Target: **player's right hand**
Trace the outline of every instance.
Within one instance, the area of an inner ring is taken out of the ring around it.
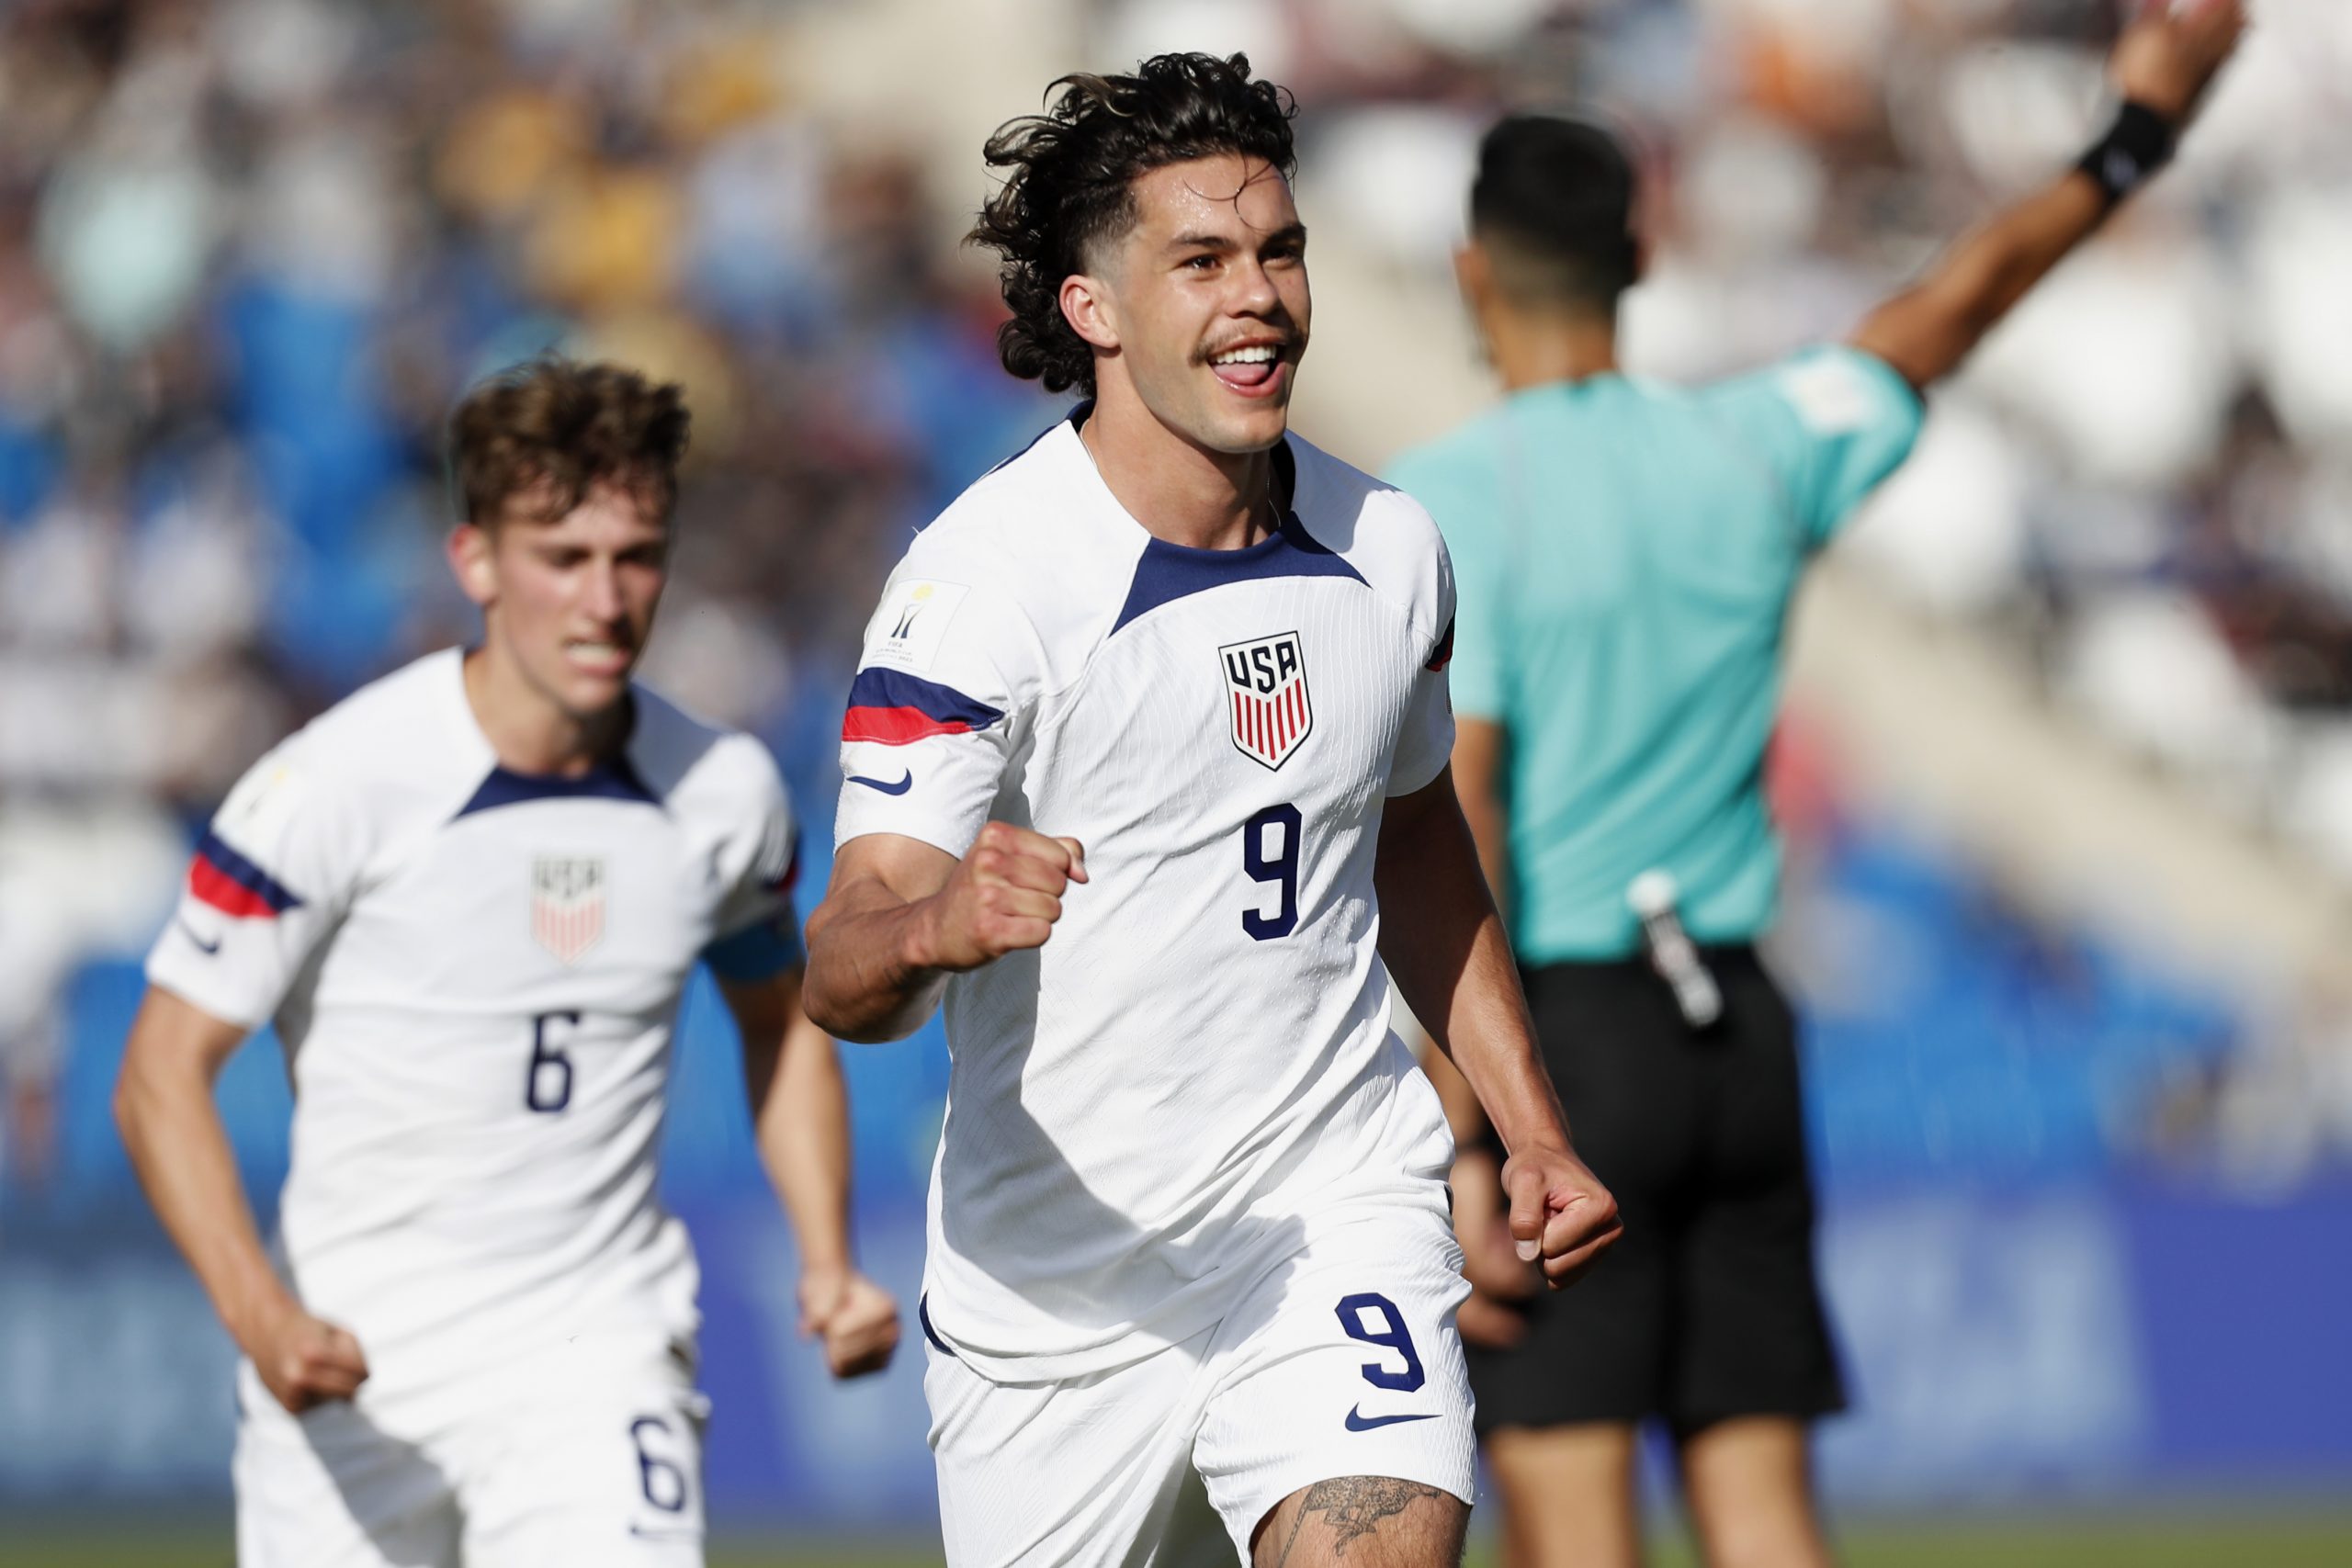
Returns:
[[[243,1347],[266,1387],[285,1409],[297,1416],[323,1402],[351,1398],[370,1373],[356,1338],[345,1329],[288,1305],[273,1317]]]
[[[2121,32],[2111,55],[2110,73],[2121,96],[2162,114],[2177,130],[2187,125],[2209,85],[2235,50],[2247,22],[2243,0],[2152,0],[2140,17]]]
[[[1011,952],[1043,946],[1062,912],[1062,896],[1069,884],[1087,882],[1083,848],[1075,839],[1052,837],[1001,822],[989,822],[930,904],[926,967],[953,972],[973,970]]]

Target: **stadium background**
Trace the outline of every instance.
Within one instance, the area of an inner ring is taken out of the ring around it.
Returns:
[[[1488,397],[1444,272],[1472,143],[1498,106],[1597,103],[1634,133],[1655,176],[1656,276],[1631,300],[1627,358],[1640,373],[1703,377],[1842,331],[1973,215],[2062,164],[2094,129],[2106,0],[868,0],[864,5],[21,0],[0,9],[0,1562],[223,1561],[231,1348],[141,1203],[107,1111],[138,968],[210,805],[273,739],[379,671],[467,632],[442,565],[438,418],[471,376],[550,345],[632,360],[689,384],[696,431],[675,576],[648,676],[776,749],[823,857],[854,634],[909,530],[1055,412],[994,366],[992,278],[952,243],[983,188],[978,141],[1056,73],[1173,47],[1238,48],[1296,91],[1319,325],[1296,425],[1367,468]],[[1860,1411],[1825,1428],[1825,1480],[1857,1561],[2352,1562],[2352,10],[2336,0],[2256,0],[2256,32],[2175,173],[2033,299],[1936,403],[1923,447],[1808,592],[1775,787],[1797,868],[1779,958],[1804,1000],[1828,1272]],[[757,1176],[720,1014],[698,991],[684,1033],[667,1183],[704,1256],[713,1517],[730,1540],[820,1536],[808,1562],[922,1546],[933,1507],[916,1355],[876,1383],[836,1391],[790,1330],[791,1245]],[[866,1262],[911,1301],[945,1067],[937,1035],[850,1054]],[[248,1183],[266,1199],[284,1170],[287,1098],[273,1041],[238,1057],[221,1089]]]

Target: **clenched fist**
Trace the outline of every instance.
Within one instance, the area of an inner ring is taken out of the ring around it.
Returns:
[[[1555,1289],[1566,1286],[1588,1269],[1620,1235],[1623,1228],[1614,1199],[1576,1155],[1563,1148],[1532,1145],[1514,1154],[1502,1168],[1501,1180],[1510,1203],[1509,1225],[1518,1257],[1526,1263],[1539,1263],[1546,1281]]]
[[[881,1371],[888,1365],[900,1336],[898,1305],[888,1291],[852,1268],[816,1268],[804,1272],[798,1287],[802,1334],[821,1337],[830,1372],[837,1379],[849,1379]]]
[[[267,1390],[288,1412],[298,1415],[326,1401],[351,1398],[370,1372],[356,1338],[345,1329],[311,1315],[289,1303],[276,1310],[248,1335],[240,1336],[241,1343]]]
[[[1074,839],[1051,837],[1001,822],[989,822],[936,894],[927,900],[923,965],[939,971],[960,972],[975,969],[1011,952],[1043,946],[1062,913],[1062,897],[1069,884],[1088,881],[1082,846]]]

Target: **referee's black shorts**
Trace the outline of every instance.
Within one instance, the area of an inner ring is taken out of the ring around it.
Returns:
[[[1844,1408],[1844,1392],[1813,1266],[1814,1211],[1798,1079],[1794,1021],[1784,998],[1748,946],[1704,950],[1724,993],[1724,1015],[1703,1033],[1686,1026],[1670,990],[1642,959],[1531,967],[1523,976],[1548,1068],[1563,1100],[1576,1149],[1617,1198],[1625,1229],[1618,1244],[1574,1287],[1533,1300],[1527,1336],[1510,1351],[1469,1350],[1479,1429],[1662,1418],[1679,1434],[1740,1415],[1814,1417]]]

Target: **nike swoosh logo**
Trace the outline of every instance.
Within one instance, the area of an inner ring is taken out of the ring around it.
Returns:
[[[220,951],[223,938],[217,936],[208,942],[183,919],[177,922],[193,944],[209,956]]]
[[[1344,1426],[1350,1432],[1362,1432],[1396,1424],[1435,1418],[1438,1413],[1406,1414],[1383,1416],[1363,1416],[1359,1407],[1351,1409],[1345,1419]]]
[[[866,786],[888,795],[895,796],[903,795],[910,788],[912,781],[910,769],[901,779],[894,784],[857,775],[851,775],[848,782]]]

